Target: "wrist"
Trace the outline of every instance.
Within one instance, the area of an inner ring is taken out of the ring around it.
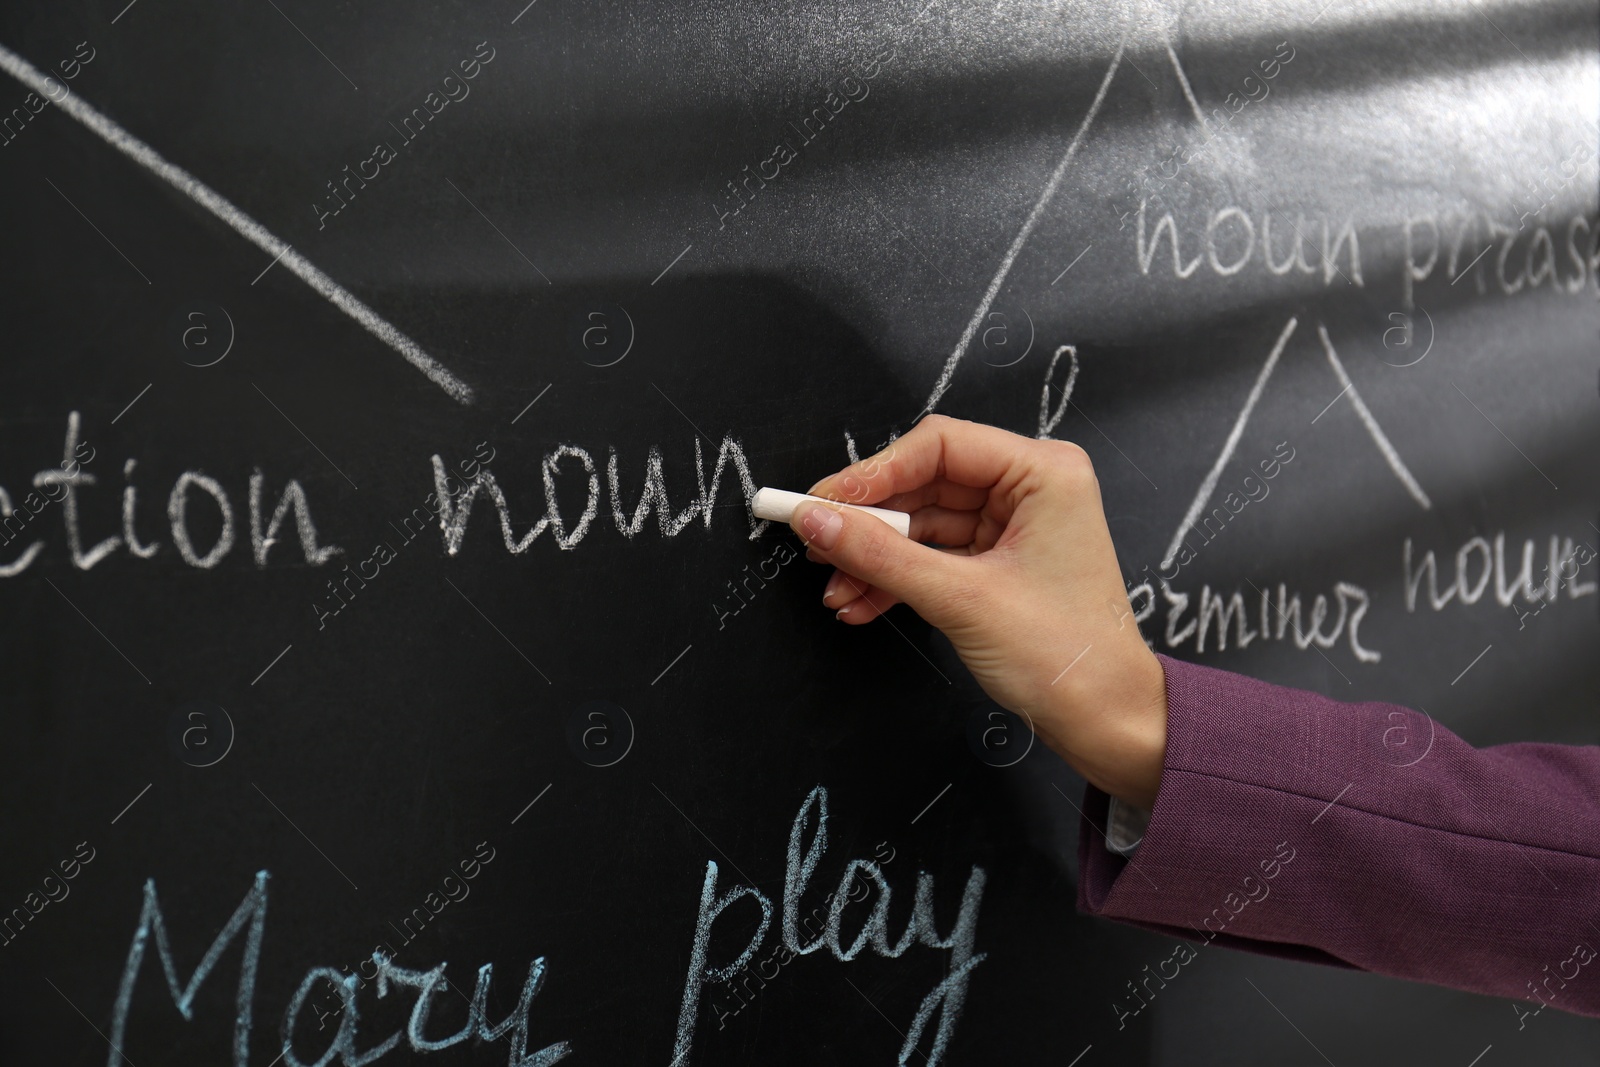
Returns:
[[[1109,795],[1147,811],[1154,809],[1164,763],[1167,737],[1167,703],[1164,671],[1154,654],[1142,644],[1127,664],[1095,673],[1089,685],[1052,695],[1048,713],[1039,724],[1042,740],[1094,786]]]

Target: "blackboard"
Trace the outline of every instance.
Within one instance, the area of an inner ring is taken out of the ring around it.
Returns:
[[[8,685],[0,774],[0,1057],[9,1063],[977,1063],[1594,1062],[1595,1023],[1549,1011],[1524,1027],[1508,1002],[1254,956],[1218,954],[1129,1017],[1126,990],[1172,943],[1074,911],[1081,782],[978,691],[942,638],[902,608],[864,630],[838,627],[817,604],[823,576],[745,506],[756,485],[798,488],[902,433],[927,409],[1081,442],[1093,457],[1133,603],[1156,650],[1336,696],[1416,706],[1473,742],[1595,742],[1597,335],[1597,14],[1592,3],[978,6],[932,1],[815,8],[656,4],[110,3],[9,6],[0,16],[0,175],[7,358],[0,366],[0,655]],[[844,917],[838,947],[795,956],[782,931],[825,928],[833,899]],[[1560,595],[1536,613],[1518,591],[1523,560],[1535,586],[1553,569]],[[1297,639],[1268,614],[1298,597],[1313,631]],[[886,938],[859,933],[888,889]]]

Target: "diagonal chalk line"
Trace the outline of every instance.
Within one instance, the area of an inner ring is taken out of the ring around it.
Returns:
[[[1383,456],[1387,464],[1408,492],[1422,509],[1431,511],[1431,501],[1407,467],[1354,386],[1335,350],[1325,326],[1319,323],[1318,328],[1319,337],[1331,366],[1349,394],[1352,405],[1363,425]]]
[[[225,198],[178,165],[173,164],[114,121],[74,94],[55,100],[55,105],[116,149],[200,205],[241,236],[278,260],[311,288],[399,354],[459,403],[471,403],[473,396],[471,388],[380,315]],[[0,68],[36,92],[54,99],[48,88],[50,79],[17,53],[0,44]]]
[[[1202,513],[1215,489],[1223,470],[1231,458],[1252,412],[1287,343],[1297,326],[1297,318],[1291,317],[1282,331],[1267,358],[1225,442],[1222,450],[1203,482],[1163,557],[1161,568],[1168,567],[1176,555],[1186,533]]]
[[[1022,227],[1015,237],[978,306],[945,364],[921,414],[932,412],[950,385],[957,367],[984,318],[1009,274],[1016,259],[1037,225],[1064,178],[1068,166],[1074,157],[1101,106],[1122,59],[1126,42],[1124,38],[1119,44],[1088,111]]]
[[[1209,125],[1193,91],[1180,60],[1168,38],[1164,42],[1167,54],[1177,76],[1184,94],[1197,120],[1208,135],[1211,133]]]

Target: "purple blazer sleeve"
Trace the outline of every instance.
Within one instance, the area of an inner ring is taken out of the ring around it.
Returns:
[[[1184,938],[1524,1000],[1591,1016],[1600,1011],[1600,748],[1527,743],[1475,749],[1420,712],[1385,703],[1348,703],[1161,656],[1168,692],[1168,740],[1159,792],[1147,831],[1131,861],[1107,850],[1103,835],[1109,798],[1090,787],[1080,839],[1079,907],[1087,912]]]

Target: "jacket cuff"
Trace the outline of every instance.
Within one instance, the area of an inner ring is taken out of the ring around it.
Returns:
[[[1270,761],[1285,755],[1286,738],[1253,745],[1240,732],[1240,723],[1295,731],[1296,725],[1272,714],[1284,706],[1278,687],[1157,654],[1166,676],[1168,699],[1168,741],[1157,798],[1135,854],[1128,858],[1114,848],[1120,835],[1111,822],[1113,806],[1126,807],[1092,786],[1086,788],[1079,842],[1080,878],[1077,903],[1084,912],[1192,941],[1223,944],[1275,956],[1349,966],[1347,962],[1298,941],[1284,926],[1284,915],[1269,898],[1293,882],[1294,864],[1305,842],[1304,830],[1339,789],[1335,782],[1325,797],[1297,795],[1247,781],[1231,761],[1242,748]],[[1226,716],[1217,715],[1219,692],[1234,702],[1244,697],[1260,707]],[[1214,758],[1219,744],[1232,753],[1227,761]]]

